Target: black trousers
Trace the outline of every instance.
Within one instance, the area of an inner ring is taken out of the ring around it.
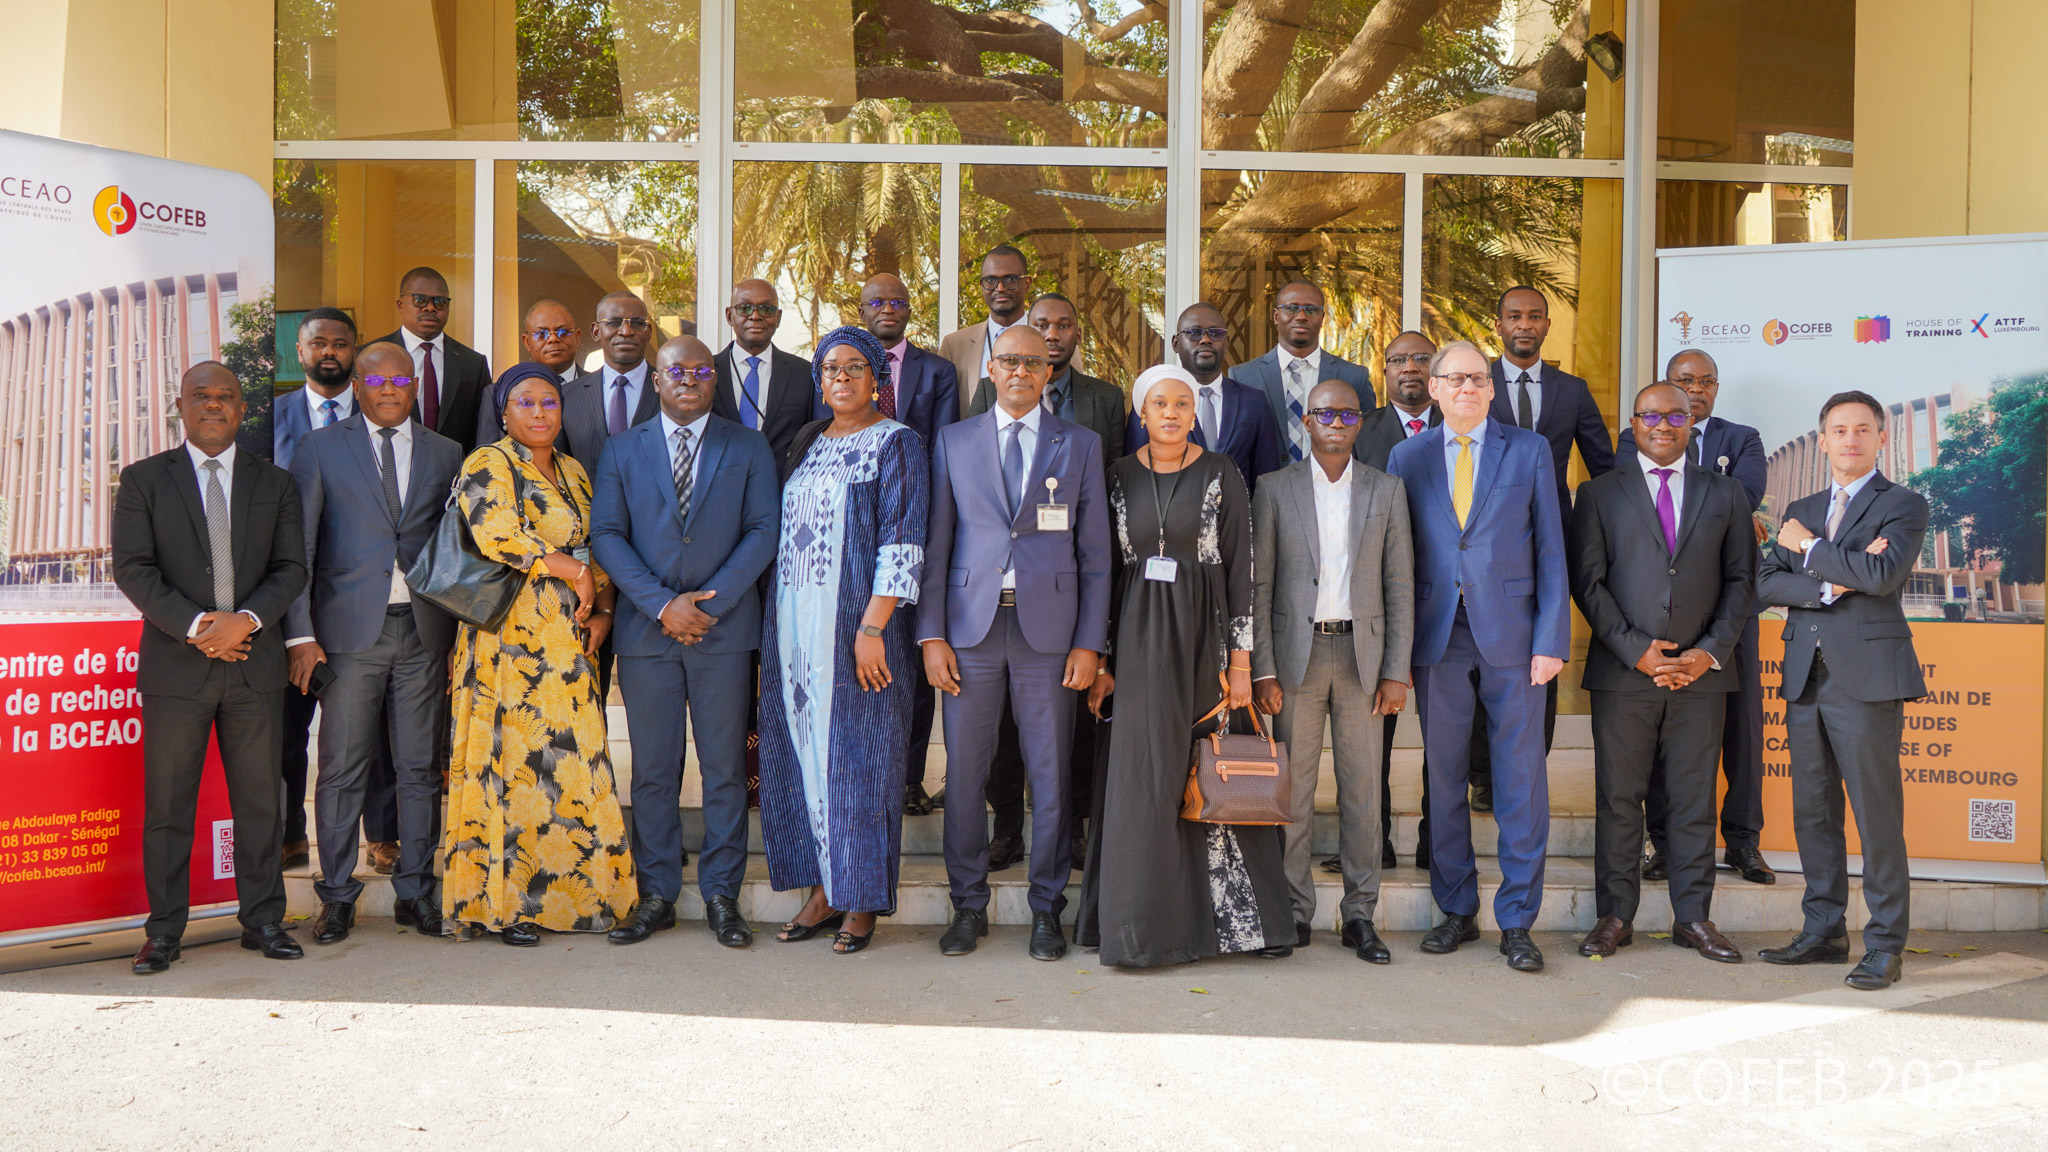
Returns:
[[[217,738],[225,773],[233,823],[233,863],[241,923],[249,929],[282,922],[287,900],[281,869],[283,786],[278,768],[284,691],[260,691],[248,684],[239,666],[210,660],[204,678],[190,696],[142,696],[144,785],[143,872],[150,912],[145,931],[150,936],[182,937],[189,917],[189,877],[199,793],[208,744]]]
[[[998,734],[998,741],[986,789],[988,803],[995,814],[991,837],[1022,837],[1025,811],[1025,770],[1017,728],[1006,701]],[[1089,711],[1084,699],[1076,705],[1067,780],[1069,828],[1079,828],[1091,811],[1098,755],[1106,755],[1108,744],[1107,727]]]
[[[1596,916],[1635,920],[1640,894],[1645,805],[1654,762],[1664,764],[1670,853],[1668,859],[1670,898],[1676,923],[1710,920],[1714,878],[1714,791],[1716,743],[1727,694],[1649,688],[1641,691],[1591,691],[1596,793]]]
[[[1759,677],[1757,617],[1750,616],[1732,656],[1740,687],[1737,692],[1729,693],[1720,739],[1720,764],[1728,785],[1721,801],[1719,823],[1721,839],[1728,848],[1757,847],[1764,821],[1761,794],[1763,775],[1763,692]],[[1661,766],[1652,774],[1646,806],[1649,838],[1660,852],[1666,851],[1666,799]]]
[[[912,714],[906,756],[906,786],[922,785],[926,777],[929,746],[935,718],[936,691],[927,678],[921,659],[914,661],[916,681],[912,688]]]

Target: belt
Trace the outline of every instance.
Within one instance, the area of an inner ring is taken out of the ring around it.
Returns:
[[[1014,607],[1016,603],[1016,594],[1014,589],[1002,589],[999,595],[999,607]]]
[[[414,608],[410,602],[388,604],[386,610],[387,616],[410,615]]]
[[[1318,621],[1313,624],[1313,629],[1316,634],[1329,635],[1349,634],[1353,632],[1353,620],[1339,620]]]

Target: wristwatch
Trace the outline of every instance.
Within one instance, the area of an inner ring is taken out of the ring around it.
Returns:
[[[1801,541],[1799,551],[1803,554],[1808,553],[1817,542],[1819,538],[1810,536]]]
[[[883,629],[872,625],[861,625],[860,630],[861,634],[871,637],[879,638],[883,636]]]

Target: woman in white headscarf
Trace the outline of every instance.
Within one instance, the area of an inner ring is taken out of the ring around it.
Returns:
[[[1114,713],[1106,769],[1096,793],[1077,934],[1080,944],[1098,946],[1103,964],[1150,966],[1192,961],[1231,951],[1283,957],[1292,951],[1294,928],[1282,860],[1282,828],[1196,824],[1179,818],[1196,718],[1211,712],[1223,694],[1218,672],[1226,674],[1231,709],[1245,709],[1251,700],[1252,566],[1249,503],[1244,482],[1227,456],[1206,451],[1188,440],[1196,421],[1195,379],[1178,365],[1149,368],[1133,385],[1133,404],[1150,442],[1109,466],[1108,485],[1118,564],[1112,606],[1110,667],[1090,693],[1090,707],[1103,717]]]

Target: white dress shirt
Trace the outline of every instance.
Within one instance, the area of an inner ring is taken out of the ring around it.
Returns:
[[[1686,459],[1682,457],[1669,466],[1672,472],[1669,485],[1674,507],[1674,530],[1681,528],[1684,503],[1684,472],[1686,465]],[[1665,467],[1656,463],[1646,455],[1638,451],[1637,456],[1639,467],[1647,484],[1653,511],[1663,484],[1663,479],[1652,473],[1653,469]]]
[[[1527,369],[1520,368],[1502,357],[1498,362],[1505,378],[1502,386],[1506,391],[1506,398],[1509,410],[1519,419],[1519,393],[1517,381],[1525,370],[1530,379],[1529,392],[1530,396],[1532,429],[1541,422],[1542,404],[1541,384],[1543,364],[1540,358]]]
[[[193,466],[203,512],[205,511],[210,477],[202,464],[211,458],[220,462],[219,479],[224,498],[232,510],[232,488],[237,448],[232,442],[217,457],[210,457],[187,440],[185,444]],[[188,638],[196,634],[205,611],[194,617],[188,629]],[[263,626],[259,617],[245,609],[239,611],[254,621],[259,629]],[[211,551],[211,539],[202,539],[201,544]]]
[[[308,408],[310,430],[316,430],[327,425],[320,407],[331,399],[336,405],[335,423],[346,419],[353,414],[355,406],[354,389],[345,387],[339,394],[331,398],[321,396],[312,386],[308,385],[299,389]]]
[[[1319,542],[1320,566],[1313,620],[1317,622],[1353,619],[1350,592],[1352,557],[1350,523],[1353,476],[1353,464],[1347,460],[1346,468],[1337,480],[1331,482],[1321,464],[1312,462],[1310,468]]]
[[[415,377],[423,382],[419,385],[421,396],[419,403],[424,403],[424,379],[428,357],[432,357],[437,386],[445,386],[446,363],[445,352],[445,333],[438,335],[429,342],[407,329],[400,327],[400,336],[414,363]]]
[[[1806,526],[1822,539],[1827,539],[1826,517],[1831,515],[1839,493],[1846,491],[1849,499],[1844,503],[1845,521],[1847,504],[1851,504],[1877,473],[1875,467],[1845,487],[1831,479],[1829,490],[1829,501],[1823,513],[1821,524]],[[1823,604],[1830,605],[1838,599],[1840,594],[1832,592],[1824,586],[1821,598]],[[1802,558],[1802,569],[1810,563],[1811,551],[1810,547]]]
[[[396,427],[395,434],[391,439],[401,511],[408,497],[411,466],[413,420],[408,419]],[[391,577],[391,586],[387,604],[407,604],[411,602],[410,591],[394,555]],[[370,441],[372,462],[377,466],[381,485],[382,451],[383,438],[379,427],[366,418],[364,424]],[[381,487],[377,499],[382,500]]]
[[[733,399],[735,412],[744,417],[748,406],[744,386],[748,370],[747,360],[751,354],[735,341],[731,347]],[[759,355],[757,402],[761,411],[755,417],[754,427],[758,430],[765,427],[765,415],[770,409],[771,370],[775,348],[771,345]],[[748,422],[743,418],[739,421],[744,426]]]
[[[1035,458],[1036,439],[1043,409],[1042,405],[1035,405],[1021,418],[1013,418],[999,406],[992,409],[996,416],[996,447],[999,472],[1010,434],[1008,430],[1011,425],[1021,425],[1021,431],[1017,433],[1023,465],[1022,485],[1029,485],[1032,464]],[[1034,500],[1029,492],[1020,490],[1015,495],[1020,511],[1043,500]],[[1015,589],[1015,574],[1013,565],[1004,569],[1001,586],[1005,590]]]

